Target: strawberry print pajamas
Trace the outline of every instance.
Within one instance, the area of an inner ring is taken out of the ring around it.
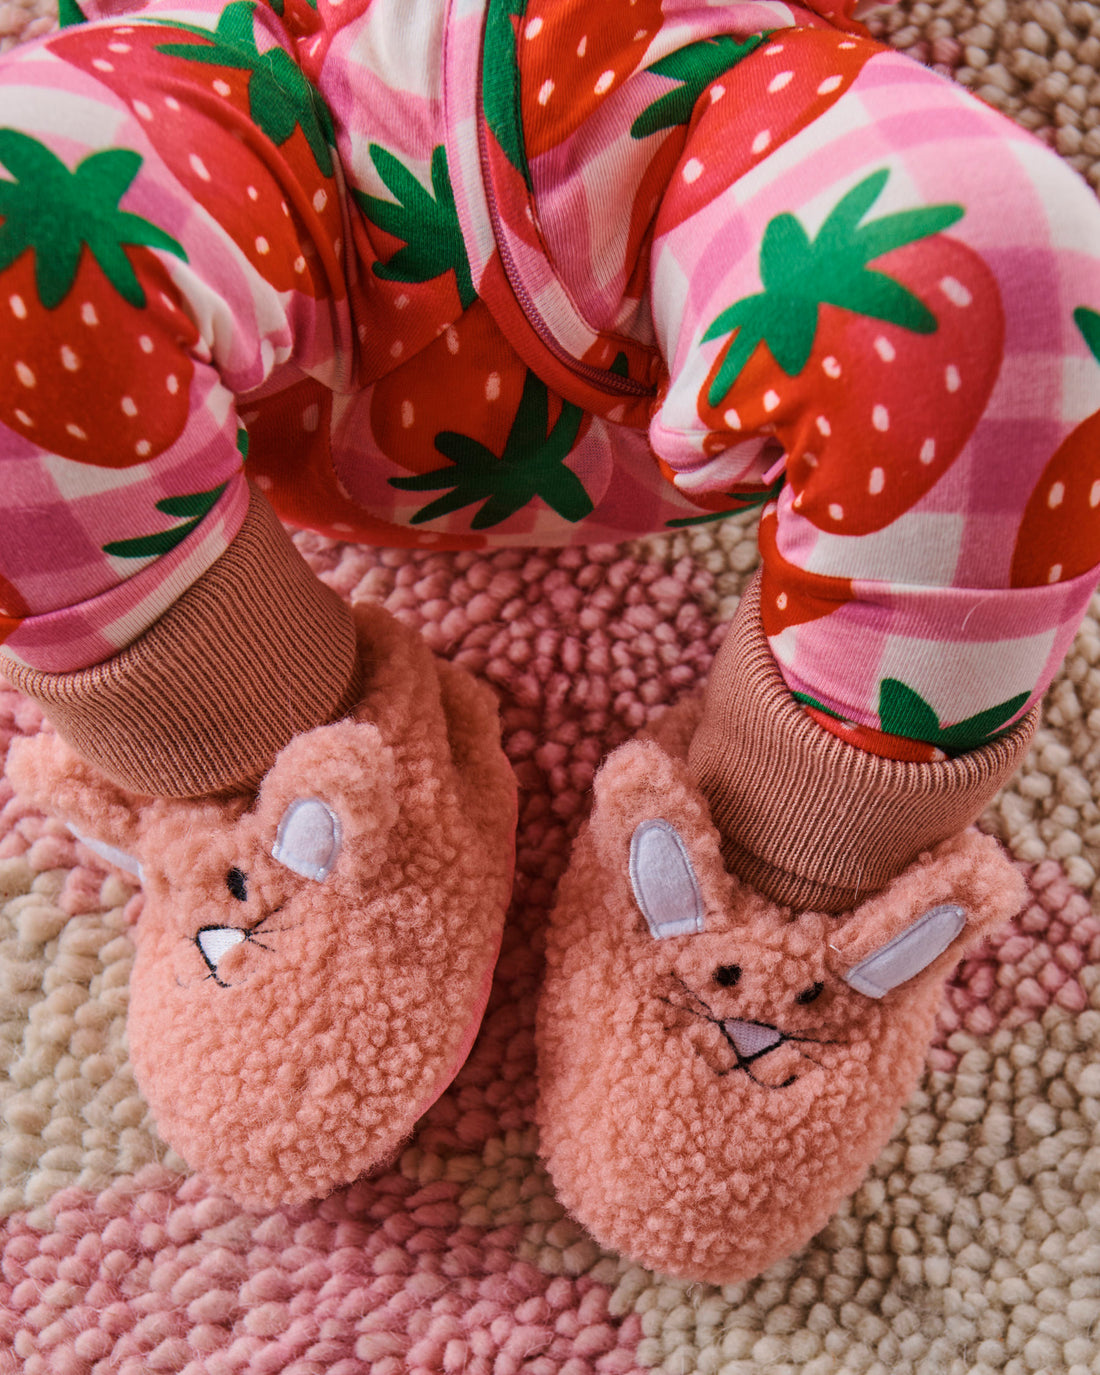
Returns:
[[[1086,186],[1047,148],[958,88],[877,44],[834,3],[541,0],[159,0],[129,14],[106,0],[59,33],[0,61],[0,653],[23,681],[73,680],[136,644],[231,548],[267,501],[286,521],[369,542],[456,548],[618,540],[761,505],[762,626],[787,686],[824,727],[895,758],[930,759],[976,747],[1030,710],[1060,664],[1100,573],[1100,208]],[[262,596],[263,556],[251,572]]]

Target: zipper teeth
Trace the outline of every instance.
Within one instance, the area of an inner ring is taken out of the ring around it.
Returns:
[[[477,137],[482,180],[494,233],[494,243],[499,254],[510,286],[528,321],[546,348],[571,371],[602,390],[616,395],[639,397],[653,395],[653,388],[580,361],[557,340],[539,313],[527,288],[520,278],[504,233],[492,186],[487,149],[482,91],[483,67],[479,64],[477,102]],[[482,44],[480,63],[484,62],[484,44]]]

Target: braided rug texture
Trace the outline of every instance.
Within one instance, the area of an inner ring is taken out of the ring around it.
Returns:
[[[470,1060],[391,1168],[321,1202],[267,1213],[243,1210],[188,1173],[159,1140],[126,1061],[125,1021],[133,923],[142,899],[54,821],[27,808],[0,778],[0,1375],[138,1375],[159,1371],[203,1375],[627,1375],[654,1370],[676,1375],[834,1375],[962,1375],[1100,1372],[1100,920],[1100,599],[1096,602],[1048,699],[1045,722],[1024,769],[985,816],[1028,873],[1030,905],[953,980],[923,1081],[864,1185],[806,1250],[750,1283],[723,1289],[668,1280],[602,1251],[562,1210],[536,1157],[532,1031],[544,920],[598,761],[660,709],[700,683],[757,556],[751,523],[740,518],[618,548],[480,555],[376,551],[298,535],[307,558],[346,597],[379,601],[499,691],[506,745],[523,786],[516,895],[485,1023]],[[1049,141],[1100,189],[1100,5],[1080,2],[903,3],[874,24],[896,46],[958,78]],[[52,23],[44,4],[0,3],[0,49]],[[17,693],[0,688],[0,759],[14,735],[41,729],[41,714]]]

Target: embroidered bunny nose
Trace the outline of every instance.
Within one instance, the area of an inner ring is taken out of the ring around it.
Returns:
[[[211,972],[216,974],[218,963],[228,951],[246,938],[246,934],[243,930],[233,927],[206,927],[199,931],[195,939],[203,958]]]
[[[758,1055],[778,1044],[782,1039],[782,1034],[771,1027],[757,1023],[732,1019],[723,1022],[723,1029],[733,1042],[739,1056],[748,1059]]]

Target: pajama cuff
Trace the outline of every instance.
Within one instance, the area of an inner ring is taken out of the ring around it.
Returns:
[[[889,759],[866,752],[822,729],[800,708],[781,677],[760,623],[759,574],[746,592],[712,669],[701,720],[689,750],[689,764],[722,838],[722,854],[729,871],[778,904],[803,911],[845,912],[878,891],[926,850],[972,823],[1023,761],[1039,719],[1038,705],[1001,738],[949,760],[916,763]]]
[[[262,494],[252,487],[246,519],[226,550],[145,634],[107,662],[69,673],[48,673],[14,663],[3,666],[14,686],[40,703],[62,737],[90,762],[129,791],[149,796],[188,797],[254,790],[281,749],[297,734],[345,715],[361,696],[361,670],[351,609],[313,575]]]

